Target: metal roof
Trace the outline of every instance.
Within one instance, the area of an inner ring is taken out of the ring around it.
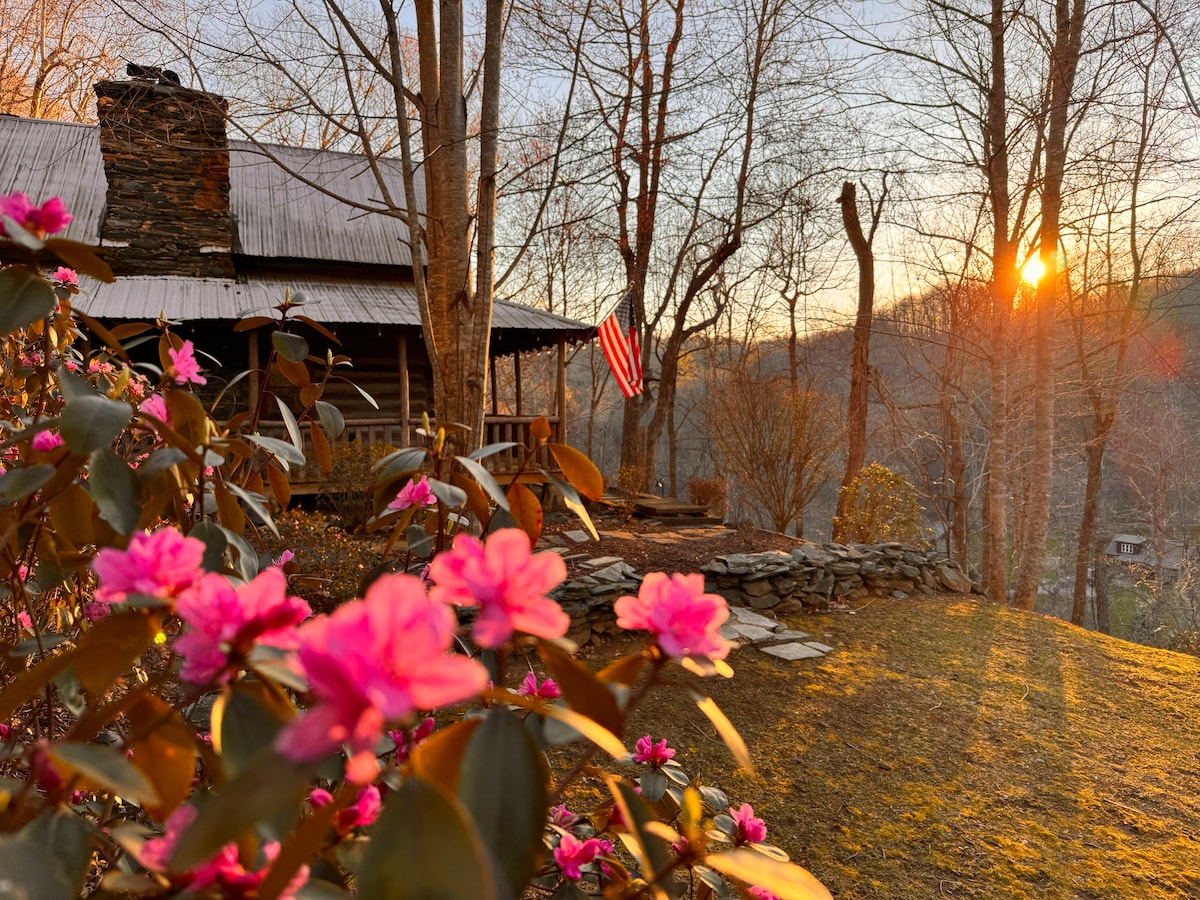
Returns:
[[[241,281],[219,279],[160,276],[126,276],[109,285],[84,276],[80,278],[81,295],[73,301],[77,307],[95,318],[125,320],[151,320],[162,315],[174,320],[214,320],[233,321],[252,314],[263,314],[282,301],[287,290],[306,295],[306,312],[323,324],[364,323],[418,327],[422,326],[415,289],[409,282],[323,278],[292,278],[274,275],[252,275]],[[540,346],[549,346],[561,336],[571,340],[587,340],[595,330],[592,326],[566,317],[503,300],[496,300],[493,306],[493,331],[501,346],[512,340],[516,332],[543,332],[534,342]]]
[[[371,213],[353,204],[380,210],[386,209],[379,186],[364,156],[230,140],[230,208],[239,241],[236,251],[252,257],[325,260],[410,266],[413,259],[406,241],[408,227],[402,218],[384,213]],[[63,237],[98,245],[107,187],[99,141],[99,126],[0,115],[0,194],[22,191],[37,203],[60,195],[74,218]],[[377,164],[394,204],[403,207],[404,196],[401,166],[396,159],[379,159]],[[423,211],[423,174],[415,172],[419,209]],[[306,180],[323,186],[333,197],[307,184]]]

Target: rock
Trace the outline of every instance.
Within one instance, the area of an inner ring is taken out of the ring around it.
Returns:
[[[763,580],[758,580],[752,581],[746,580],[743,584],[742,589],[746,595],[752,598],[763,596],[772,592],[772,586],[769,581]]]
[[[749,602],[751,607],[758,610],[769,609],[773,609],[781,602],[781,598],[771,592],[765,595],[754,597],[750,597]]]
[[[744,607],[730,608],[730,622],[759,627],[774,631],[781,627],[781,623]]]
[[[804,643],[794,642],[760,648],[765,653],[785,660],[794,661],[803,659],[818,658],[823,657],[826,653]]]
[[[955,565],[951,563],[944,563],[936,568],[937,579],[949,590],[959,593],[970,593],[973,586],[971,580]]]
[[[737,623],[732,625],[728,625],[721,629],[722,633],[728,630],[733,632],[739,637],[735,639],[745,640],[753,643],[757,643],[774,638],[774,634],[773,630],[753,625]]]
[[[619,557],[607,556],[588,559],[583,561],[583,565],[595,568],[601,568],[610,566],[616,563],[621,563],[624,561]]]
[[[579,530],[570,530],[562,532],[563,536],[576,543],[584,543],[590,541],[591,537],[587,532]]]
[[[807,641],[805,645],[816,650],[821,653],[826,654],[830,653],[834,648],[825,644],[813,641]]]
[[[802,631],[791,629],[787,629],[773,634],[772,639],[778,641],[797,641],[801,642],[805,641],[812,636]]]

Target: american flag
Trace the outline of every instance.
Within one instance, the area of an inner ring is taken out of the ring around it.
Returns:
[[[630,398],[643,393],[643,381],[638,334],[633,311],[633,290],[631,286],[623,296],[614,311],[599,327],[598,331],[602,349],[619,387],[625,397]]]

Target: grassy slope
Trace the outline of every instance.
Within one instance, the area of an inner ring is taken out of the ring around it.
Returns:
[[[638,729],[669,737],[686,769],[726,788],[735,801],[751,800],[772,829],[769,837],[822,879],[838,898],[1024,897],[1051,898],[1200,898],[1200,698],[1196,693],[1199,659],[1113,640],[1049,619],[968,601],[877,599],[856,615],[810,617],[793,623],[837,648],[826,660],[784,663],[744,648],[730,658],[738,675],[731,681],[704,684],[746,737],[759,769],[757,777],[732,772],[727,754],[703,719],[671,698],[653,701],[641,715]]]

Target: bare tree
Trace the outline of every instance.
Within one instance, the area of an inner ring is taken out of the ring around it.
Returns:
[[[794,389],[787,376],[762,372],[760,361],[751,359],[723,374],[713,374],[706,428],[722,470],[734,476],[748,496],[764,508],[776,531],[783,533],[794,523],[796,536],[804,536],[804,510],[832,475],[831,460],[842,438],[837,405],[832,398],[810,388]]]

